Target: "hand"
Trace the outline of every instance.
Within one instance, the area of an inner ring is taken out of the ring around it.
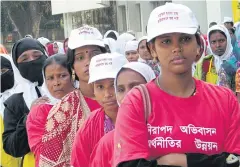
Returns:
[[[31,106],[31,108],[36,105],[43,104],[49,102],[49,98],[45,96],[41,97],[37,99],[34,101],[33,102]]]
[[[185,154],[184,154],[170,153],[172,154],[168,154],[161,157],[157,159],[158,166],[159,165],[163,165],[178,166],[187,167],[187,158]]]

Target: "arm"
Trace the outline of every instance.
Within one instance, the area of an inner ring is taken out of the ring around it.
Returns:
[[[90,151],[89,144],[90,136],[88,136],[86,132],[85,134],[83,129],[79,129],[75,138],[72,149],[71,158],[71,165],[75,167],[87,167],[89,164],[91,152]]]
[[[28,141],[26,129],[26,121],[25,123],[27,116],[26,114],[19,115],[23,112],[18,111],[16,111],[20,113],[17,115],[17,114],[6,106],[4,112],[4,132],[2,136],[3,138],[3,148],[5,151],[5,152],[14,157],[21,157],[28,153],[30,150],[29,146],[28,145]]]

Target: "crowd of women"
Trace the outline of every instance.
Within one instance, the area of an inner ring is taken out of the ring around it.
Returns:
[[[9,55],[5,49],[1,49],[1,128],[1,167],[71,167],[146,167],[169,166],[196,167],[238,167],[240,151],[240,112],[239,108],[240,90],[240,24],[233,25],[232,21],[226,19],[224,23],[211,25],[206,38],[200,31],[200,26],[192,11],[186,6],[179,4],[167,3],[154,9],[150,14],[147,26],[147,35],[137,40],[131,32],[126,32],[120,35],[116,31],[110,30],[103,36],[96,28],[86,25],[73,30],[64,43],[52,42],[43,37],[36,39],[29,37],[21,39],[15,43]]]

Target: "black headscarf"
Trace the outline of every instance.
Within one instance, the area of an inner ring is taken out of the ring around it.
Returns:
[[[3,56],[0,56],[1,64],[1,69],[7,69],[9,70],[1,74],[1,93],[5,92],[6,90],[11,89],[14,85],[14,75],[11,63],[8,59]]]
[[[12,58],[14,63],[18,69],[23,78],[24,78],[32,82],[38,82],[38,86],[41,86],[43,82],[42,69],[44,62],[46,59],[47,58],[45,48],[40,42],[35,39],[29,38],[23,38],[15,43],[12,49]],[[27,62],[16,63],[20,55],[26,51],[28,51],[29,50],[37,50],[42,52],[43,54],[40,58]]]
[[[0,56],[1,62],[1,69],[6,68],[7,69],[11,69],[12,71],[12,67],[10,61],[6,58],[2,56]]]
[[[12,58],[14,63],[18,68],[18,65],[17,60],[22,53],[29,50],[37,50],[41,51],[45,56],[46,50],[45,52],[45,48],[38,40],[30,38],[24,38],[20,40],[15,43],[12,49]]]

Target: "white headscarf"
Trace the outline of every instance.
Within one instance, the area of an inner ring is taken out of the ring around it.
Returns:
[[[16,74],[18,73],[14,73],[14,83],[13,87],[9,89],[4,91],[5,92],[0,93],[0,114],[3,118],[3,115],[5,107],[3,104],[9,97],[15,93],[19,93],[23,92],[19,90],[22,90],[19,88],[19,84],[17,82],[16,76],[19,75],[20,75],[20,73]],[[13,65],[14,64],[10,55],[2,54],[0,54],[0,56],[1,56],[9,60],[11,64],[12,67]]]
[[[117,52],[123,55],[125,55],[125,47],[127,42],[130,41],[137,39],[132,35],[128,33],[124,33],[119,36],[116,44],[117,48]]]
[[[137,51],[138,47],[138,41],[128,41],[126,44],[125,49],[125,53],[128,51]]]
[[[110,38],[104,38],[104,40],[103,40],[105,45],[108,45],[111,52],[111,53],[116,52],[116,41],[114,39]]]
[[[32,104],[38,97],[35,87],[36,85],[40,92],[42,96],[44,95],[41,89],[41,86],[37,86],[38,85],[37,81],[36,83],[35,81],[34,83],[22,77],[22,76],[17,68],[13,62],[12,65],[12,66],[14,74],[16,77],[15,79],[18,81],[19,85],[16,89],[17,92],[23,92],[23,98],[29,110],[30,110]]]
[[[110,37],[106,37],[112,32],[116,35],[117,39],[119,37],[119,33],[113,30],[109,30],[104,34],[104,38],[108,38]]]
[[[224,25],[215,25],[211,27],[208,31],[207,36],[209,43],[209,48],[211,53],[214,57],[214,64],[216,68],[217,73],[220,69],[221,65],[222,64],[224,60],[226,60],[231,56],[233,49],[231,42],[231,38],[229,33],[227,29]],[[210,46],[211,45],[210,42],[209,35],[211,31],[215,31],[213,30],[219,30],[221,31],[226,35],[227,39],[227,46],[225,52],[222,56],[215,55],[212,50]]]
[[[49,104],[54,105],[60,101],[60,99],[58,99],[52,96],[47,87],[46,83],[45,74],[44,76],[44,71],[41,73],[43,73],[43,77],[44,81],[42,87],[42,91],[44,95],[45,96],[49,98],[49,102],[46,104]]]
[[[62,42],[55,42],[53,43],[57,43],[58,47],[58,53],[60,53],[65,54],[64,47]]]
[[[116,95],[117,93],[117,79],[119,75],[119,74],[122,70],[123,69],[130,69],[138,73],[143,77],[145,78],[146,82],[150,82],[152,80],[156,78],[156,76],[154,72],[151,67],[144,63],[138,62],[131,62],[126,64],[119,70],[119,71],[116,76],[115,81],[114,79],[114,84]],[[119,101],[118,104],[120,104]]]
[[[46,38],[42,37],[41,37],[37,39],[43,46],[47,46],[45,45],[50,42],[50,40]]]

